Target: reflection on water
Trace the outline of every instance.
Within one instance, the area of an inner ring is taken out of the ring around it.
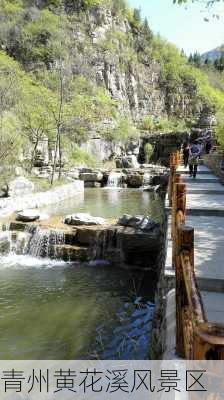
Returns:
[[[94,216],[108,218],[118,217],[125,213],[132,214],[148,214],[158,221],[160,220],[163,207],[161,198],[157,194],[145,192],[137,189],[116,189],[107,188],[103,189],[85,189],[84,195],[77,196],[77,198],[67,200],[50,207],[43,209],[49,214],[62,216],[77,212],[87,212]]]

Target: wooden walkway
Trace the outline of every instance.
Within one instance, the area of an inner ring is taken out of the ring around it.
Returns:
[[[182,175],[182,181],[187,184],[187,225],[194,227],[195,233],[195,269],[196,277],[204,305],[204,307],[209,322],[224,323],[224,187],[207,167],[200,165],[197,178],[193,179],[188,176],[188,170],[181,166],[176,171]],[[167,350],[165,356],[166,359],[173,358],[175,353],[175,295],[171,291],[168,296],[167,317]],[[165,272],[166,278],[174,281],[175,273],[172,264],[171,218],[170,216],[167,249],[167,256]]]

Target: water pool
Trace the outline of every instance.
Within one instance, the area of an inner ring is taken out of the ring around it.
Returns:
[[[37,259],[26,255],[22,256],[12,254],[0,257],[0,359],[84,359],[94,358],[109,359],[141,359],[148,358],[150,346],[149,338],[154,307],[153,303],[156,284],[147,274],[125,271],[105,265],[99,266],[92,264],[65,263],[52,260]],[[62,216],[77,211],[88,212],[95,216],[112,217],[118,217],[124,213],[149,215],[158,221],[162,219],[162,203],[158,196],[137,190],[87,189],[83,197],[67,201],[45,210],[52,215]]]

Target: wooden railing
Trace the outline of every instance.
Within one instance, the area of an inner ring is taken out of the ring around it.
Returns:
[[[214,359],[224,360],[224,325],[216,323],[209,323],[204,308],[201,296],[197,285],[194,268],[194,229],[185,225],[186,221],[186,186],[181,180],[181,176],[176,173],[177,167],[180,161],[180,157],[176,154],[171,156],[169,190],[169,202],[172,207],[172,223],[171,227],[172,245],[172,262],[175,269],[176,281],[176,350],[178,355],[184,358],[193,360]]]

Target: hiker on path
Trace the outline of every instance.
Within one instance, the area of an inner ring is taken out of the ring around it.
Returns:
[[[198,165],[199,161],[200,153],[200,149],[198,146],[196,142],[195,142],[190,146],[189,151],[189,173],[191,177],[196,178]]]
[[[185,142],[183,145],[183,156],[184,166],[186,169],[188,165],[189,155],[189,144]]]

